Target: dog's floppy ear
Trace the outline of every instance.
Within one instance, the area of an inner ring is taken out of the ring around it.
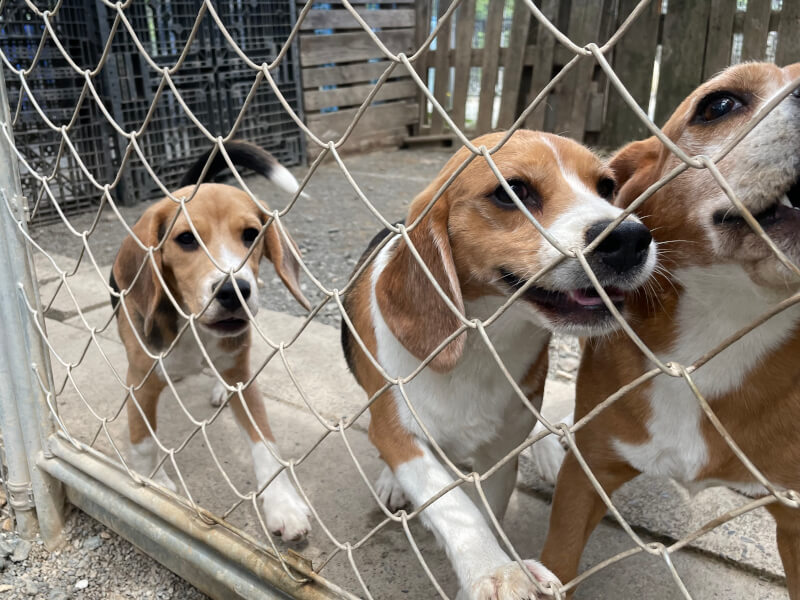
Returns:
[[[292,253],[288,244],[280,233],[277,225],[273,221],[267,228],[264,234],[264,256],[271,261],[278,275],[284,284],[298,302],[307,310],[311,310],[311,304],[301,291],[299,283],[300,264]],[[291,237],[287,236],[290,244],[298,251],[297,245]]]
[[[127,290],[126,302],[142,320],[142,332],[146,338],[150,336],[157,311],[165,296],[161,283],[146,253],[129,234],[123,241],[112,268],[113,278],[121,290]],[[156,247],[164,233],[164,229],[174,212],[169,210],[171,206],[162,202],[154,205],[147,210],[131,229],[143,245]],[[163,274],[162,251],[157,249],[154,254],[156,268]],[[147,261],[135,283],[133,283],[143,261]]]
[[[610,162],[610,166],[614,173],[618,187],[618,193],[614,203],[624,209],[655,181],[655,170],[663,146],[656,137],[651,137],[644,140],[634,142],[625,146],[614,155]]]
[[[438,293],[409,249],[405,240],[401,240],[378,278],[375,291],[378,305],[385,321],[395,336],[411,354],[422,361],[442,342],[460,326],[460,321]],[[440,197],[430,211],[408,235],[415,248],[440,287],[463,315],[464,306],[448,234],[448,210],[444,197]],[[446,372],[453,368],[461,356],[467,333],[462,333],[435,356],[428,365],[436,372]],[[407,223],[412,223],[414,219],[428,203],[442,182],[438,179],[414,200]]]

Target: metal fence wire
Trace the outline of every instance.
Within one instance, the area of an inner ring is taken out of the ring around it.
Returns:
[[[416,222],[397,225],[384,217],[351,173],[339,152],[386,80],[396,72],[408,73],[469,154],[459,171],[472,161],[485,161],[506,188],[493,156],[555,87],[580,63],[594,62],[637,118],[681,164],[648,189],[605,229],[597,243],[663,185],[688,169],[706,169],[760,237],[769,239],[715,166],[739,141],[800,84],[800,77],[785,86],[714,156],[692,156],[674,144],[631,98],[606,57],[649,4],[642,0],[608,42],[577,45],[550,23],[532,0],[520,0],[530,12],[574,57],[529,104],[495,147],[476,146],[464,136],[429,90],[416,64],[463,1],[453,0],[421,47],[412,54],[392,52],[349,0],[340,2],[390,63],[360,107],[347,131],[338,140],[309,129],[290,103],[276,77],[313,3],[306,2],[283,42],[266,61],[238,45],[219,1],[199,2],[185,42],[175,61],[167,64],[140,38],[134,21],[137,3],[100,1],[110,16],[107,32],[97,42],[102,51],[95,65],[76,64],[58,23],[67,1],[61,0],[46,9],[26,1],[32,24],[42,32],[38,49],[23,60],[4,51],[0,57],[21,91],[14,106],[0,113],[0,217],[2,245],[0,268],[0,315],[5,324],[0,373],[11,390],[2,396],[4,437],[9,480],[29,480],[45,540],[57,541],[62,516],[59,507],[62,486],[69,500],[131,539],[172,569],[216,597],[263,597],[276,588],[299,598],[375,596],[363,566],[387,559],[376,555],[377,541],[390,528],[402,528],[410,549],[429,580],[431,593],[448,597],[414,525],[431,504],[455,487],[475,488],[482,504],[490,510],[480,484],[492,473],[462,473],[431,438],[429,444],[449,470],[453,481],[421,507],[392,513],[382,504],[352,437],[363,429],[369,405],[386,389],[395,388],[414,412],[403,387],[420,373],[382,373],[386,385],[354,412],[337,419],[326,418],[291,354],[325,306],[334,303],[354,338],[359,338],[343,308],[342,297],[354,280],[337,289],[330,288],[297,254],[303,272],[321,297],[298,327],[272,335],[250,315],[255,347],[253,374],[276,368],[289,376],[318,432],[290,459],[277,458],[312,510],[314,532],[332,548],[323,560],[312,563],[297,552],[289,551],[269,532],[259,509],[257,485],[230,470],[229,460],[218,449],[225,405],[198,418],[185,389],[167,374],[169,401],[163,401],[162,410],[179,411],[186,417],[178,439],[154,436],[163,457],[152,473],[132,472],[118,425],[127,403],[137,404],[137,385],[126,384],[124,354],[112,347],[115,314],[106,312],[101,323],[89,313],[74,282],[79,268],[88,270],[115,296],[91,243],[100,219],[112,219],[133,236],[131,225],[123,218],[115,194],[127,165],[140,161],[153,184],[184,212],[192,197],[175,197],[160,165],[152,163],[147,144],[159,100],[167,93],[210,148],[228,159],[223,143],[237,137],[259,91],[266,86],[308,141],[321,149],[290,202],[283,209],[270,211],[268,224],[283,232],[288,213],[304,210],[302,192],[324,161],[333,159],[366,209],[391,233],[368,257],[372,261],[382,247],[399,238],[411,245],[410,233],[452,182],[448,180]],[[578,260],[611,313],[654,366],[629,386],[608,397],[597,410],[570,426],[550,422],[532,407],[504,369],[510,384],[544,427],[498,462],[507,463],[544,436],[558,436],[580,460],[586,474],[633,545],[558,588],[541,591],[558,598],[602,568],[641,552],[659,557],[685,599],[692,597],[672,561],[673,554],[704,533],[744,513],[772,503],[798,508],[798,492],[773,486],[739,449],[692,382],[696,370],[750,330],[743,329],[690,365],[664,361],[637,336],[602,289],[585,257],[597,244],[578,252],[561,246],[527,210],[522,212],[559,252],[559,259],[532,278],[491,317],[483,321],[455,312],[460,325],[448,340],[466,332],[482,340],[494,357],[498,356],[485,329],[550,268],[563,260]],[[674,542],[648,542],[627,522],[583,461],[574,434],[630,389],[657,378],[681,378],[731,450],[770,493],[748,501]],[[214,134],[175,82],[185,75],[186,57],[194,39],[208,34],[249,87],[241,110],[223,135]],[[349,510],[345,505],[327,515],[318,507],[335,499],[312,494],[303,474],[304,463],[327,458],[333,439],[342,443],[349,464],[329,464],[328,469],[364,494],[382,517],[358,535],[338,527],[336,513]],[[98,91],[98,80],[115,57],[116,39],[123,35],[133,43],[152,76],[152,101],[136,118],[119,120]],[[34,91],[32,81],[44,47],[54,45],[82,86],[72,114],[53,114]],[[45,251],[28,230],[26,204],[41,197],[56,209],[62,224],[82,247],[68,270]],[[59,207],[63,197],[58,174],[65,160],[77,164],[98,205],[90,228],[79,231]],[[114,173],[98,173],[84,144],[75,134],[80,115],[86,111],[123,141]],[[14,136],[32,109],[57,142],[57,159],[44,168]],[[52,343],[55,325],[45,317],[57,294],[67,294],[75,311],[69,352]],[[161,367],[182,338],[193,338],[208,358],[193,315],[188,315],[175,343],[152,359]],[[196,477],[183,458],[202,453],[211,466],[211,481]],[[156,470],[166,465],[177,475],[178,492],[172,492],[152,481]],[[52,286],[44,297],[39,296],[33,264],[51,273]],[[328,579],[329,567],[338,560],[351,571],[347,584]],[[228,391],[228,401],[253,382],[229,385],[210,364],[211,376]],[[508,553],[522,565],[522,560],[499,521],[492,524]],[[60,417],[66,400],[80,407],[81,423],[70,424]],[[35,195],[24,198],[15,164],[35,183]],[[211,513],[197,498],[227,497],[227,507]],[[751,325],[757,328],[767,317],[800,302],[796,293]],[[416,260],[446,304],[455,308],[418,255]],[[792,274],[800,271],[770,240],[771,249]],[[256,206],[262,206],[235,168],[235,179]],[[106,370],[111,387],[98,390],[99,370]],[[81,375],[81,366],[94,359],[98,371]],[[141,243],[147,262],[154,264],[154,248]],[[509,187],[506,191],[520,209],[524,206]],[[0,2],[0,15],[10,6]],[[30,508],[20,503],[20,515]],[[278,429],[279,442],[287,436]]]

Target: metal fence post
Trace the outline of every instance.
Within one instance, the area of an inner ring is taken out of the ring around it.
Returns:
[[[6,486],[9,502],[19,535],[25,539],[31,539],[37,531],[37,525],[27,459],[18,417],[15,399],[10,386],[12,375],[8,368],[4,350],[4,346],[0,346],[0,432],[2,432],[6,464]],[[0,292],[0,301],[6,303],[5,295]]]
[[[34,375],[37,371],[50,389],[52,380],[48,353],[30,319],[22,293],[39,307],[39,298],[28,248],[18,226],[25,227],[23,199],[16,155],[14,150],[12,125],[4,79],[0,76],[0,320],[3,324],[3,335],[0,341],[0,356],[3,365],[0,371],[0,406],[0,425],[3,429],[9,466],[9,480],[13,482],[11,471],[12,461],[20,484],[17,495],[32,493],[42,538],[48,548],[56,548],[62,541],[64,495],[61,484],[37,466],[37,462],[44,459],[45,440],[54,430],[44,393]],[[18,522],[21,534],[31,535],[32,519],[29,503],[19,500],[22,523]],[[27,475],[23,480],[18,470],[24,466],[23,459],[27,464]]]

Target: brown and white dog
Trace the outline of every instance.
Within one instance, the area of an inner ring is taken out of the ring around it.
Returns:
[[[200,340],[214,366],[229,386],[251,381],[249,357],[251,342],[250,324],[240,296],[253,316],[259,309],[257,278],[261,258],[270,260],[284,284],[304,307],[310,307],[298,284],[299,265],[289,248],[292,241],[283,238],[273,223],[264,230],[266,205],[257,206],[243,190],[227,185],[204,182],[185,206],[185,213],[168,197],[150,206],[132,228],[138,241],[129,235],[123,241],[111,273],[112,304],[117,310],[119,334],[125,346],[129,363],[126,380],[136,400],[128,399],[127,408],[131,448],[129,465],[134,471],[154,479],[173,491],[177,488],[162,469],[153,474],[158,462],[158,449],[151,432],[155,432],[158,397],[167,384],[165,372],[173,380],[200,372],[207,364],[190,328],[175,338],[186,322],[173,303],[173,298],[184,315],[194,315]],[[259,489],[274,476],[280,465],[262,398],[255,381],[242,390],[246,411],[237,392],[229,400],[237,421],[248,438]],[[303,537],[310,528],[309,511],[284,470],[264,491],[260,497],[269,530],[291,541]],[[235,165],[252,169],[292,194],[299,187],[293,176],[264,150],[245,142],[226,143],[226,150]],[[209,158],[207,153],[189,170],[175,196],[189,198]],[[204,177],[211,178],[228,166],[219,152]],[[212,394],[220,401],[229,395],[220,382]],[[219,267],[215,266],[190,227],[190,222]],[[168,350],[162,363],[153,369],[154,357]],[[145,252],[152,246],[157,274]]]
[[[689,366],[780,302],[800,291],[800,279],[777,259],[767,245],[750,228],[707,170],[689,169],[653,194],[637,210],[663,250],[652,283],[658,298],[629,297],[630,326],[664,363],[672,361]],[[608,494],[640,473],[671,477],[691,489],[724,484],[752,496],[766,493],[716,431],[684,379],[661,374],[609,406],[575,434],[577,447]],[[694,371],[690,376],[736,443],[776,488],[800,490],[800,305],[796,304],[769,319]],[[737,195],[774,242],[796,264],[800,264],[800,90],[793,91],[717,165]],[[800,76],[800,64],[781,69],[771,64],[750,63],[729,68],[694,91],[675,111],[662,131],[689,155],[715,156],[777,91]],[[572,454],[568,452],[558,477],[543,563],[565,582],[575,578],[584,543],[607,510]],[[578,378],[575,418],[581,418],[603,400],[654,366],[622,332],[587,342]],[[627,145],[610,162],[620,186],[616,204],[623,208],[680,163],[655,137]],[[800,510],[775,502],[768,507],[776,521],[779,550],[785,567],[791,599],[800,599]]]
[[[461,171],[409,235],[419,255],[455,307],[468,319],[487,319],[521,286],[560,255],[558,251],[543,237],[503,189],[484,158],[477,158]],[[453,462],[482,474],[527,438],[536,420],[516,394],[477,331],[470,329],[451,342],[403,388],[426,430]],[[407,244],[398,236],[383,247],[346,295],[344,305],[357,333],[372,356],[391,377],[408,377],[460,324],[414,258]],[[523,130],[515,132],[493,157],[503,177],[528,210],[566,249],[584,249],[621,211],[608,203],[615,189],[611,173],[588,149],[563,137]],[[610,332],[615,326],[614,319],[597,296],[577,259],[566,259],[544,275],[485,330],[513,380],[537,408],[541,405],[550,331],[560,329],[587,335]],[[535,585],[498,543],[485,516],[459,486],[426,507],[421,518],[443,544],[457,574],[461,599],[539,598]],[[396,387],[384,392],[371,406],[370,438],[388,465],[375,486],[382,500],[395,510],[408,500],[418,508],[455,480],[452,472],[443,464]],[[621,308],[622,290],[634,289],[649,277],[655,262],[655,251],[648,229],[632,216],[621,223],[589,257],[590,263]],[[370,397],[386,382],[343,322],[342,343],[351,371]],[[502,518],[516,481],[516,461],[510,460],[481,485],[495,516]],[[453,156],[427,188],[412,201],[405,223],[412,224],[469,154],[464,147]],[[539,582],[553,581],[551,573],[532,559],[526,565]],[[498,132],[475,139],[474,145],[495,146],[504,135]],[[361,262],[390,234],[386,229],[373,239]]]

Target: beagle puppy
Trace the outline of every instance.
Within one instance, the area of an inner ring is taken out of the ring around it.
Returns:
[[[788,306],[710,359],[702,358],[731,336],[800,291],[800,277],[784,265],[753,230],[706,169],[688,169],[647,198],[636,210],[664,250],[650,284],[659,298],[628,297],[629,324],[663,363],[673,361],[687,367],[703,360],[690,377],[739,448],[778,490],[800,490],[800,362],[800,304]],[[712,424],[684,378],[660,374],[622,396],[574,434],[577,447],[605,491],[609,494],[640,473],[670,477],[692,490],[723,484],[751,496],[764,496],[767,491],[735,455]],[[716,165],[735,193],[773,242],[796,265],[800,264],[800,90],[793,91]],[[800,76],[800,63],[782,69],[772,64],[748,63],[729,68],[701,86],[681,103],[662,130],[687,155],[715,157],[780,89]],[[582,549],[607,509],[570,451],[559,471],[543,562],[565,583],[577,575]],[[623,332],[587,341],[578,378],[575,418],[582,418],[603,400],[654,367]],[[610,162],[620,187],[616,205],[624,208],[681,162],[655,137],[627,145]],[[777,523],[777,537],[791,599],[800,600],[800,509],[778,501],[767,506]]]
[[[302,306],[311,308],[298,285],[299,265],[291,251],[292,239],[282,237],[274,223],[266,227],[266,204],[257,205],[243,190],[226,185],[203,182],[183,209],[168,197],[150,206],[132,228],[134,235],[124,238],[111,272],[112,305],[117,312],[118,328],[128,356],[127,384],[134,399],[127,401],[131,469],[174,491],[176,487],[162,468],[154,474],[160,455],[153,435],[157,430],[156,413],[158,398],[167,383],[167,375],[173,380],[200,372],[206,365],[215,369],[229,386],[252,381],[249,357],[251,334],[247,311],[254,316],[259,308],[258,271],[261,258],[270,260],[282,281]],[[249,443],[259,490],[272,479],[280,465],[262,398],[255,381],[240,391],[232,394],[229,401],[234,414]],[[260,498],[268,529],[288,540],[300,539],[310,530],[309,511],[284,470],[262,493]],[[234,165],[253,169],[288,191],[295,192],[298,185],[293,176],[264,150],[245,142],[230,142],[224,146]],[[174,196],[189,198],[207,162],[207,153],[190,169]],[[184,330],[186,314],[194,318],[200,342],[213,364],[207,365],[191,328]],[[218,153],[204,176],[211,179],[228,165]],[[221,383],[213,394],[224,399],[229,394]],[[163,357],[163,363],[156,364],[154,357]],[[202,244],[218,264],[213,263]]]
[[[460,318],[487,320],[532,277],[560,256],[507,194],[485,160],[479,156],[455,177],[408,235],[420,257],[458,314],[439,295],[402,237],[387,239],[388,229],[375,236],[355,271],[360,273],[343,300],[354,330],[342,325],[342,345],[351,371],[370,398],[387,383],[373,360],[391,377],[408,377],[428,358],[427,366],[401,386],[419,418],[418,422],[397,385],[381,393],[371,405],[369,437],[388,466],[376,481],[377,492],[392,511],[408,501],[418,508],[456,480],[426,435],[456,464],[482,474],[527,438],[536,421],[499,367],[477,329],[469,329],[445,343],[461,324]],[[527,210],[566,248],[582,250],[622,212],[609,203],[614,191],[613,174],[586,147],[554,135],[523,130],[515,132],[492,157],[505,180]],[[599,298],[577,259],[565,259],[541,276],[485,330],[505,368],[533,406],[540,407],[546,373],[548,340],[553,329],[583,334],[607,334],[616,327],[614,318]],[[461,599],[539,598],[534,578],[540,583],[556,581],[549,571],[533,559],[525,563],[531,574],[524,573],[498,542],[486,516],[459,486],[426,507],[420,516],[444,546],[459,580]],[[655,264],[655,251],[649,231],[635,217],[628,217],[602,241],[587,258],[616,305],[623,310],[623,291],[637,287],[648,278]],[[493,514],[502,519],[516,480],[516,460],[509,460],[481,484]],[[413,224],[470,153],[462,147],[411,205],[405,223]],[[492,132],[473,141],[476,146],[494,147],[505,134]],[[364,267],[364,261],[382,244],[374,259]]]

